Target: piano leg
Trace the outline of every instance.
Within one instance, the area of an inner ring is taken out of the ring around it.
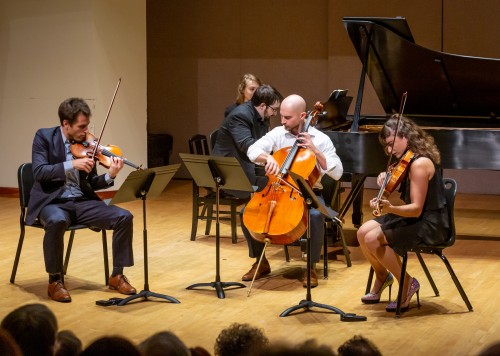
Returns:
[[[352,222],[355,228],[359,228],[363,222],[363,213],[362,209],[363,199],[363,189],[360,189],[357,195],[354,197],[352,205],[353,207]],[[357,185],[359,180],[361,180],[361,187],[363,187],[365,176],[353,175],[352,185],[354,186]]]
[[[366,180],[366,175],[353,175],[352,180],[351,190],[339,210],[339,219],[343,220],[347,212],[351,205],[353,205],[353,214],[352,217],[354,226],[357,227],[361,226],[363,216],[362,212],[362,194],[365,178]],[[357,198],[360,196],[361,198]],[[358,205],[354,205],[355,203]]]

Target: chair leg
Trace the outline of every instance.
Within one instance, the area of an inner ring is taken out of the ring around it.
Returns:
[[[201,203],[200,205],[202,206],[202,210],[200,214],[198,215],[198,219],[202,220],[206,220],[207,208],[207,207],[206,203]]]
[[[365,292],[365,294],[371,293],[370,292],[373,280],[374,270],[372,266],[370,268],[369,275]]]
[[[284,250],[285,254],[286,262],[290,262],[289,252],[288,250],[288,246],[286,245],[284,245]]]
[[[337,224],[337,230],[339,233],[340,234],[343,251],[344,256],[345,256],[347,267],[351,267],[352,265],[350,257],[350,253],[347,247],[343,232],[342,226],[338,223]]]
[[[194,182],[193,183],[193,192],[192,213],[192,224],[191,237],[191,241],[195,241],[197,232],[198,219],[199,215],[198,216],[199,211],[198,196],[199,195],[198,188]]]
[[[327,232],[326,223],[325,224],[325,228],[323,245],[323,249],[324,269],[324,279],[328,279],[328,236]]]
[[[109,269],[108,254],[107,241],[107,237],[106,230],[102,230],[102,238],[103,250],[105,278],[105,285],[108,285],[109,279]]]
[[[425,263],[420,253],[416,251],[415,252],[423,270],[426,275],[427,278],[435,294],[435,296],[439,296],[439,291]]]
[[[210,235],[211,225],[213,219],[216,219],[216,217],[214,217],[214,213],[213,204],[209,204],[207,208],[207,217],[206,222],[205,235]]]
[[[66,275],[70,257],[73,243],[74,240],[75,230],[72,230],[70,234],[70,237],[68,243],[66,254],[64,261],[63,270],[63,275]]]
[[[403,257],[402,262],[401,275],[399,283],[399,289],[397,298],[396,317],[400,317],[401,315],[401,307],[403,294],[403,290],[406,271],[407,265],[408,255],[407,251]]]
[[[235,202],[232,202],[231,205],[230,209],[231,209],[230,215],[231,221],[231,229],[232,243],[235,244],[237,243],[237,210],[237,206]]]
[[[442,260],[445,264],[450,274],[450,275],[456,286],[469,311],[473,311],[473,308],[461,284],[458,279],[445,255],[441,253],[440,252],[439,255]]]
[[[18,245],[14,262],[10,280],[10,283],[14,283],[20,258],[22,248],[24,239],[25,231],[25,227],[23,222],[21,222],[21,230]]]

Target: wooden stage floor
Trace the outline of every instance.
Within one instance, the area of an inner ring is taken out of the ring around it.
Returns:
[[[42,247],[42,230],[28,228],[15,284],[9,284],[9,280],[19,235],[19,206],[17,198],[0,198],[0,239],[0,318],[21,304],[38,302],[48,305],[56,314],[61,329],[72,329],[86,344],[103,335],[122,335],[137,343],[156,332],[166,330],[174,331],[189,347],[202,346],[212,353],[215,340],[220,330],[235,322],[246,322],[263,329],[272,342],[298,343],[312,338],[335,349],[354,334],[360,334],[372,340],[385,355],[405,354],[410,355],[474,355],[486,346],[500,339],[499,283],[497,274],[500,269],[500,218],[500,196],[457,196],[456,218],[457,228],[460,238],[454,246],[445,251],[474,307],[474,312],[468,312],[443,263],[435,256],[424,257],[442,295],[436,298],[416,259],[411,255],[408,266],[409,272],[420,280],[422,309],[416,309],[416,297],[412,302],[412,308],[399,319],[394,319],[394,314],[385,312],[385,303],[365,306],[359,301],[364,292],[369,267],[361,255],[358,247],[350,247],[353,266],[348,269],[342,259],[329,261],[329,280],[320,279],[318,288],[312,290],[313,301],[334,306],[346,312],[366,316],[368,321],[353,323],[341,322],[339,315],[320,309],[279,317],[281,312],[305,299],[306,291],[299,280],[304,266],[298,247],[290,247],[292,262],[286,263],[282,246],[270,246],[267,253],[273,271],[270,276],[256,282],[251,295],[247,298],[247,289],[226,290],[226,299],[218,299],[214,289],[200,290],[186,290],[187,286],[200,282],[213,282],[215,275],[215,236],[204,236],[204,223],[200,222],[196,241],[190,241],[191,217],[191,181],[173,180],[160,198],[147,200],[147,218],[149,257],[149,290],[177,298],[182,303],[174,304],[156,299],[121,306],[101,307],[95,304],[96,300],[118,296],[104,286],[101,240],[99,234],[86,230],[77,232],[66,283],[73,299],[73,303],[61,304],[47,299],[47,276],[44,270]],[[245,241],[240,231],[237,245],[231,243],[229,226],[221,223],[221,279],[225,282],[238,281],[251,265]],[[144,279],[142,204],[137,201],[121,205],[135,214],[134,238],[135,266],[124,271],[137,289],[143,289]],[[344,229],[352,237],[355,231],[348,221]],[[385,292],[382,298],[385,302],[389,295]],[[393,299],[398,291],[395,283]],[[365,217],[371,216],[367,209]]]

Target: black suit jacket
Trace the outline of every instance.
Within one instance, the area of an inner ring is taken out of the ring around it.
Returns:
[[[34,223],[43,207],[50,203],[61,194],[66,180],[64,168],[64,163],[66,160],[66,150],[63,140],[60,126],[51,128],[40,129],[36,132],[32,148],[32,163],[34,178],[34,184],[31,191],[26,218],[26,223],[30,225]],[[84,171],[80,171],[80,187],[85,197],[89,199],[100,200],[94,191],[112,186],[107,183],[103,174],[98,176],[95,168],[88,176]]]
[[[248,148],[256,141],[265,135],[269,130],[269,122],[262,119],[260,115],[250,101],[237,106],[224,120],[218,132],[215,146],[211,154],[218,156],[236,157],[240,163],[243,169],[252,185],[256,185],[262,188],[262,181],[257,178],[255,171],[255,165],[248,159],[247,152]],[[263,183],[265,187],[266,179]]]

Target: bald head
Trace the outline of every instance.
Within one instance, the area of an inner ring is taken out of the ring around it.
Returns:
[[[299,133],[301,123],[306,115],[306,103],[304,99],[298,95],[294,94],[285,98],[282,102],[280,108],[281,123],[285,129],[295,135]]]
[[[282,102],[281,105],[281,110],[285,109],[287,111],[297,113],[305,112],[306,108],[306,102],[301,96],[294,94],[287,96]]]

